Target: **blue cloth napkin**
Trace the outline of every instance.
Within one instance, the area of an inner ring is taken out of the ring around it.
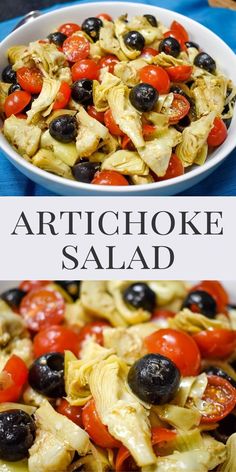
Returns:
[[[159,6],[181,13],[196,20],[218,34],[235,52],[236,48],[236,37],[235,33],[236,17],[236,11],[219,8],[213,8],[209,7],[207,0],[135,0],[136,2]],[[236,157],[236,149],[227,158],[223,165],[219,168],[209,177],[199,184],[186,191],[181,195],[205,196],[203,195],[214,196],[229,196],[236,195],[236,167],[235,163]],[[25,177],[10,164],[0,150],[0,196],[44,196],[53,195],[49,191],[34,183]],[[10,33],[14,26],[19,21],[19,17],[15,19],[0,23],[0,41]],[[46,10],[48,11],[65,6],[65,5],[58,4]],[[72,2],[69,4],[80,3],[87,3],[83,0]],[[86,0],[88,4],[91,0]]]

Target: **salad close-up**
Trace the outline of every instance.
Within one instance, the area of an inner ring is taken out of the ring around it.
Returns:
[[[236,310],[225,287],[218,281],[187,282],[177,281],[24,281],[0,293],[0,472],[135,472],[182,472],[234,472],[236,468]]]
[[[41,37],[27,44],[15,44],[7,50],[8,65],[3,70],[0,85],[0,111],[3,123],[2,130],[5,137],[21,157],[38,168],[69,180],[100,185],[119,186],[150,184],[180,176],[195,167],[204,165],[209,155],[227,139],[227,130],[231,122],[236,94],[236,89],[231,79],[222,72],[216,49],[215,58],[207,53],[207,44],[199,44],[191,39],[191,33],[177,20],[168,25],[163,24],[156,16],[149,14],[130,18],[125,14],[114,19],[105,12],[95,17],[89,17],[79,24],[72,22],[53,26],[47,37]]]

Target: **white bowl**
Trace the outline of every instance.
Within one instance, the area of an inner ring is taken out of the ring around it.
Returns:
[[[9,47],[16,44],[26,44],[41,37],[46,37],[50,32],[61,24],[70,21],[81,23],[85,18],[96,15],[102,12],[106,12],[114,17],[127,13],[131,16],[148,13],[153,14],[168,26],[174,20],[181,22],[191,34],[191,39],[204,47],[208,53],[215,58],[221,70],[236,83],[236,57],[233,51],[215,34],[200,24],[178,13],[150,5],[119,2],[100,2],[70,6],[45,14],[10,34],[0,45],[0,64],[3,69],[6,64],[6,52]],[[51,191],[61,195],[88,195],[92,196],[113,195],[172,195],[183,191],[199,182],[210,174],[226,158],[236,145],[236,112],[228,132],[228,139],[208,158],[206,164],[191,169],[182,176],[162,182],[137,186],[121,187],[116,186],[112,187],[86,184],[61,178],[40,169],[30,164],[17,154],[1,133],[0,135],[0,146],[13,165],[30,179]]]

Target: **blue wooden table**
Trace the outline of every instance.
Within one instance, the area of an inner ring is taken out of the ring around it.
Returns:
[[[217,34],[236,52],[236,11],[232,11],[219,8],[210,8],[206,0],[150,0],[142,1],[136,0],[136,2],[150,4],[170,9],[191,17],[209,28]],[[236,150],[227,157],[227,160],[209,177],[202,182],[182,194],[187,195],[199,196],[203,195],[214,196],[229,196],[236,195]],[[10,164],[0,150],[0,196],[21,196],[25,195],[30,196],[49,196],[50,192],[26,178]],[[11,20],[0,23],[0,41],[9,34],[19,19],[19,17]],[[58,4],[47,10],[47,11],[65,6],[65,5]],[[83,0],[76,3],[85,3]]]

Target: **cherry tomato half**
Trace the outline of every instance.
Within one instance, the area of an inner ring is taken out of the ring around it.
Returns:
[[[208,384],[202,398],[204,404],[204,408],[201,412],[202,416],[201,423],[215,423],[221,420],[225,417],[235,408],[236,402],[236,389],[225,379],[221,377],[212,375],[213,376],[208,376]]]
[[[80,406],[74,406],[69,404],[66,399],[61,399],[56,409],[58,413],[59,413],[65,416],[82,428],[83,427],[82,416],[82,407]]]
[[[79,347],[79,336],[77,332],[71,328],[64,326],[54,325],[47,328],[43,329],[38,332],[34,338],[33,343],[34,352],[36,357],[38,357],[46,353],[51,352],[59,352],[64,353],[65,350],[68,350],[72,352],[76,355],[78,355]]]
[[[99,67],[95,61],[91,59],[83,59],[73,65],[71,69],[72,76],[72,80],[75,81],[84,78],[94,80],[98,80],[99,74]]]
[[[190,104],[188,100],[183,96],[179,94],[174,93],[174,98],[171,106],[168,111],[169,121],[170,124],[174,124],[178,123],[178,121],[187,115],[190,109]]]
[[[111,16],[109,14],[105,13],[100,13],[100,14],[95,17],[102,19],[101,20],[113,21]]]
[[[118,63],[119,63],[119,59],[114,55],[108,55],[106,56],[101,58],[98,63],[99,67],[102,68],[108,67],[108,71],[113,74],[115,65]]]
[[[32,94],[38,94],[41,92],[43,84],[43,78],[41,73],[39,69],[35,68],[22,67],[17,70],[17,82],[19,83],[23,90]]]
[[[201,354],[203,358],[214,358],[223,359],[228,357],[234,350],[236,346],[236,332],[232,330],[224,329],[213,329],[201,331],[193,336],[193,338],[197,344],[200,350]]]
[[[209,146],[214,147],[220,146],[225,140],[227,137],[227,128],[224,122],[221,118],[216,117],[213,124],[213,127],[209,133],[207,141]]]
[[[124,134],[116,123],[114,119],[110,108],[105,112],[104,117],[104,121],[107,128],[109,129],[110,133],[116,136],[123,136]]]
[[[4,105],[4,111],[7,117],[9,117],[13,114],[15,115],[19,113],[29,104],[31,99],[31,95],[27,92],[25,91],[19,90],[10,94],[6,99]]]
[[[179,369],[183,376],[194,376],[199,374],[200,364],[201,359],[199,350],[197,345],[193,338],[186,333],[172,329],[160,329],[144,339],[144,344],[149,353],[158,353],[172,360]]]
[[[62,82],[55,101],[53,106],[53,110],[61,109],[65,108],[69,101],[71,96],[71,89],[68,83],[64,82]]]
[[[151,47],[144,47],[144,49],[143,49],[140,57],[143,58],[148,58],[153,57],[159,54],[159,51]]]
[[[102,321],[98,321],[90,322],[83,326],[79,332],[78,336],[79,340],[79,351],[83,346],[83,342],[90,337],[94,338],[95,342],[101,345],[103,345],[103,331],[104,327],[108,327],[111,325],[105,321],[100,320]]]
[[[69,37],[70,36],[77,31],[81,30],[80,26],[78,24],[72,23],[66,23],[62,25],[61,25],[58,31],[64,34]]]
[[[94,400],[92,399],[87,402],[82,411],[82,417],[83,425],[85,430],[89,435],[93,442],[97,445],[103,448],[116,448],[120,447],[120,442],[114,438],[112,436],[109,432],[107,427],[103,424],[99,417],[96,409]]]
[[[62,47],[63,51],[63,52],[68,60],[68,61],[72,62],[76,62],[87,58],[89,54],[90,48],[90,44],[88,40],[84,37],[82,36],[69,36],[64,42]]]
[[[182,162],[178,157],[176,154],[172,154],[169,163],[166,173],[163,177],[158,177],[157,181],[161,181],[177,177],[184,174],[184,168]]]
[[[28,370],[26,365],[24,361],[19,357],[15,355],[12,355],[7,362],[5,366],[0,374],[0,402],[14,402],[18,400],[20,396],[23,385],[26,383],[28,376]]]
[[[60,324],[63,320],[64,312],[65,308],[65,304],[64,300],[62,296],[58,291],[54,290],[50,290],[42,287],[31,291],[22,299],[20,306],[20,313],[24,319],[28,328],[33,331],[39,331],[39,330],[56,324]]]
[[[189,79],[190,79],[192,73],[193,67],[189,65],[181,65],[183,66],[178,66],[168,67],[166,70],[169,76],[171,81],[176,82],[183,82],[188,80]]]
[[[183,42],[185,42],[189,41],[189,35],[185,28],[179,22],[175,21],[173,21],[170,28],[172,32],[173,32],[179,35]]]
[[[48,281],[29,281],[25,280],[27,281],[22,281],[19,286],[19,289],[24,291],[27,292],[31,291],[32,290],[43,286],[48,284],[50,282]]]
[[[152,427],[151,432],[152,437],[151,438],[152,445],[155,446],[160,443],[167,442],[174,440],[176,436],[176,432],[172,430],[168,430],[167,428],[157,427]],[[131,457],[131,455],[129,451],[126,447],[122,445],[119,450],[117,454],[116,460],[115,467],[116,472],[124,472],[128,470],[133,470],[132,465],[130,468],[128,462]]]
[[[98,112],[95,107],[96,106],[90,105],[87,108],[87,112],[90,116],[94,118],[103,124],[104,124],[104,112]]]
[[[129,184],[125,177],[121,174],[115,171],[111,170],[105,170],[96,173],[94,178],[91,183],[94,184],[100,185],[117,186],[124,186],[129,185]]]
[[[229,302],[229,297],[226,291],[221,283],[217,281],[203,281],[191,288],[191,291],[202,290],[208,292],[215,300],[217,304],[217,312],[220,313],[224,313]]]
[[[170,310],[166,310],[166,309],[159,308],[154,311],[151,318],[152,321],[160,319],[166,319],[175,317],[176,313]]]
[[[142,68],[139,72],[140,80],[145,83],[147,83],[151,85],[155,88],[157,89],[160,94],[166,94],[169,92],[170,86],[170,81],[169,77],[167,73],[162,67],[154,65],[147,65]]]

